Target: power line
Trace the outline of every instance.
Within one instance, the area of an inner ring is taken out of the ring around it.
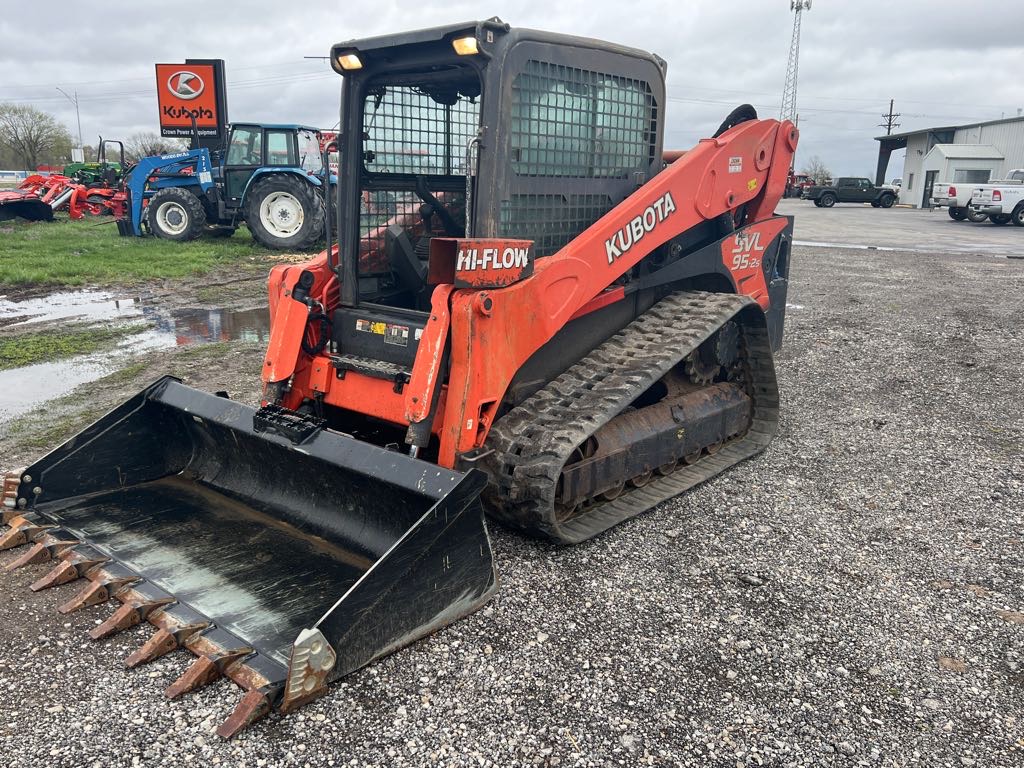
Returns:
[[[338,76],[332,72],[309,72],[293,75],[271,76],[247,80],[228,80],[227,87],[233,90],[257,88],[275,85],[283,85],[316,81],[321,80],[337,80]],[[97,102],[114,101],[124,99],[154,97],[156,91],[152,88],[138,90],[114,92],[102,92],[91,94],[83,94],[78,97],[83,102]],[[47,96],[4,98],[0,96],[0,100],[16,103],[29,103],[53,101],[60,101],[62,97],[46,95]]]
[[[151,81],[151,77],[138,77],[134,78],[70,82],[64,81],[28,84],[17,84],[5,83],[4,88],[45,88],[63,86],[102,85],[106,84]],[[239,67],[232,67],[232,72],[247,71],[257,69],[278,68],[284,65],[293,65],[297,63],[292,59],[275,62]]]
[[[850,110],[830,108],[801,106],[801,113],[813,113],[873,116],[878,113],[861,110]],[[919,118],[944,119],[954,119],[972,121],[981,121],[987,119],[976,116],[915,113],[905,113],[905,116]],[[705,104],[735,105],[735,100],[724,100],[678,97],[668,96],[667,100],[671,102],[677,102]],[[752,105],[761,110],[767,112],[772,107],[761,103]]]
[[[684,89],[688,91],[706,91],[723,94],[729,93],[747,96],[755,95],[760,96],[768,96],[773,95],[775,91],[743,89],[732,89],[703,87],[686,84],[668,84],[667,89]],[[902,103],[941,105],[948,107],[964,107],[981,109],[1004,110],[1008,108],[1007,104],[1002,105],[963,103],[955,103],[942,100],[923,100],[901,99]],[[874,103],[878,100],[877,96],[866,97],[826,96],[804,93],[803,98],[808,99],[830,101],[850,101],[870,103]]]

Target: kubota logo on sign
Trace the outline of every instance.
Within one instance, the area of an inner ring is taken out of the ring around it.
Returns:
[[[178,98],[186,100],[192,100],[200,96],[205,89],[205,82],[201,76],[194,72],[187,70],[179,70],[171,75],[167,80],[166,84],[169,91]]]
[[[218,89],[214,66],[205,64],[156,64],[157,95],[162,134],[166,136],[187,135],[191,132],[191,120],[195,117],[197,129],[217,129],[224,118],[218,114],[217,93]]]

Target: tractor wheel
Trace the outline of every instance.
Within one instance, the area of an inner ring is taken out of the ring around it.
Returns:
[[[969,206],[964,207],[966,219],[971,222],[976,223],[984,221],[987,217],[987,214],[977,211]]]
[[[837,201],[837,197],[832,193],[824,193],[820,198],[820,204],[822,207],[829,208],[834,206]]]
[[[994,214],[989,216],[989,220],[995,225],[1005,225],[1011,221],[1011,214]]]
[[[947,211],[950,218],[956,221],[963,221],[967,217],[967,213],[964,208],[958,207],[949,207]]]
[[[189,190],[177,186],[158,191],[149,202],[147,209],[147,220],[151,231],[158,237],[178,241],[190,241],[200,236],[205,228],[207,216],[200,200]]]
[[[323,237],[325,211],[322,197],[311,183],[291,174],[275,174],[266,176],[256,181],[248,193],[245,208],[245,220],[254,239],[264,247],[280,250],[298,250],[311,248]]]
[[[890,193],[884,193],[879,199],[879,203],[882,208],[891,208],[895,203],[895,196]]]
[[[1011,214],[1011,220],[1014,225],[1024,227],[1024,203],[1019,203]]]

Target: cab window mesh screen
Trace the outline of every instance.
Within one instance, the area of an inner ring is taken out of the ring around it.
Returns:
[[[419,212],[423,202],[411,188],[416,176],[426,176],[428,189],[458,222],[464,221],[465,152],[468,141],[476,135],[479,123],[479,98],[464,95],[475,86],[464,80],[455,83],[433,86],[389,85],[371,90],[363,105],[363,156],[364,180],[360,211],[360,274],[387,272],[386,235],[389,228],[397,225],[415,240],[425,235],[444,235],[439,216],[434,216],[428,234]],[[460,181],[443,185],[436,177],[458,177]]]
[[[479,102],[455,92],[430,94],[414,86],[389,86],[368,94],[364,107],[364,128],[363,159],[365,171],[372,173],[443,175],[464,174],[463,166],[466,144],[477,133]]]
[[[519,194],[501,203],[499,230],[502,237],[522,237],[534,240],[537,257],[552,255],[613,207],[609,195],[595,194],[566,195],[562,194]]]
[[[626,178],[631,172],[643,170],[652,162],[655,137],[656,106],[649,86],[645,81],[531,60],[516,77],[512,87],[511,154],[513,171],[520,176],[595,178]]]

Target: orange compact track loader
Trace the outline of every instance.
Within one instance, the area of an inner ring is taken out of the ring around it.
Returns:
[[[783,331],[793,221],[775,215],[797,143],[796,127],[738,108],[715,134],[685,153],[663,154],[666,62],[649,53],[590,39],[519,29],[494,19],[337,44],[329,55],[342,81],[339,186],[327,251],[305,263],[277,266],[270,276],[271,341],[261,366],[264,400],[258,409],[163,378],[5,483],[3,548],[31,544],[9,567],[51,561],[52,569],[33,590],[83,578],[83,590],[60,609],[67,612],[116,599],[120,607],[90,634],[97,639],[148,620],[157,631],[127,662],[131,667],[181,647],[197,658],[166,693],[172,697],[226,676],[247,692],[219,732],[228,737],[274,708],[285,713],[326,692],[328,683],[443,626],[485,604],[497,586],[483,513],[519,530],[569,544],[586,540],[761,451],[777,430],[778,400],[773,359]]]

